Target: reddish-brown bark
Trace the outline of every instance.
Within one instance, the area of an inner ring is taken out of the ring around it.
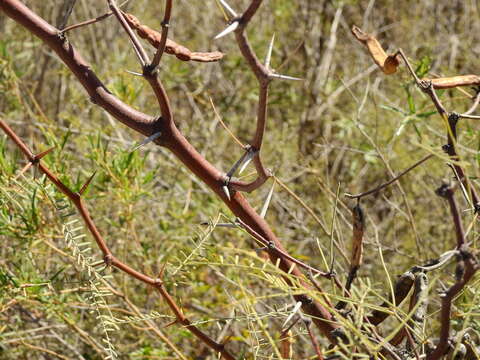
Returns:
[[[199,154],[196,150],[179,131],[173,121],[165,121],[161,118],[156,119],[134,109],[117,98],[105,87],[87,63],[64,36],[54,27],[33,12],[18,0],[0,0],[0,8],[4,13],[38,37],[57,54],[73,73],[86,90],[94,103],[100,106],[125,125],[147,136],[160,132],[163,134],[155,142],[169,149],[196,175],[212,189],[226,204],[236,216],[267,240],[273,243],[276,248],[286,251],[280,242],[263,218],[258,215],[240,192],[234,192],[229,200],[222,190],[226,176]],[[312,302],[304,295],[295,295],[296,301],[302,301],[304,312],[312,316],[314,322],[323,334],[332,342],[336,341],[332,331],[338,327],[331,313],[317,302]],[[310,288],[301,271],[296,267],[291,271],[293,263],[284,257],[278,256],[278,252],[269,252],[270,259],[275,263],[279,259],[279,268],[298,277],[305,288]],[[245,20],[249,20],[253,14],[252,9],[257,9],[261,1],[253,1],[245,14]]]

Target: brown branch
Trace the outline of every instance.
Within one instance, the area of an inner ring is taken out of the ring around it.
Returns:
[[[203,342],[217,352],[220,352],[225,359],[234,360],[235,358],[226,350],[222,344],[216,342],[207,335],[194,326],[184,315],[175,301],[166,290],[161,279],[156,279],[148,276],[136,270],[114,257],[108,246],[100,233],[89,212],[83,199],[80,194],[72,191],[55,175],[30,151],[26,145],[4,121],[0,119],[0,127],[7,135],[21,150],[30,162],[34,163],[39,169],[63,194],[69,198],[78,210],[86,225],[103,254],[104,260],[106,264],[117,268],[130,276],[139,280],[155,288],[166,302],[176,317],[178,322],[188,329]]]
[[[160,39],[158,47],[151,64],[151,68],[154,69],[159,65],[162,56],[165,51],[166,44],[168,35],[169,25],[172,9],[172,0],[166,0],[165,10],[164,14],[164,18],[162,22],[162,30]]]
[[[218,51],[212,52],[194,52],[170,39],[165,39],[164,51],[168,54],[175,55],[179,60],[186,61],[209,62],[217,61],[223,58],[224,54]],[[153,46],[158,49],[162,46],[162,35],[167,27],[163,26],[162,33],[156,31],[145,25],[142,25],[138,19],[134,15],[123,12],[125,18],[131,28],[136,30],[137,34],[142,38],[148,41]]]
[[[71,70],[89,94],[92,100],[103,108],[114,117],[129,127],[145,135],[150,136],[161,131],[163,135],[155,141],[168,148],[191,172],[197,176],[215,192],[236,216],[266,239],[274,243],[277,248],[283,248],[280,242],[263,218],[256,213],[240,192],[235,192],[229,200],[222,190],[224,182],[224,175],[197,152],[194,148],[178,130],[172,120],[155,119],[131,108],[119,100],[108,91],[70,42],[66,42],[57,29],[50,25],[24,5],[18,0],[0,0],[0,9],[8,16],[23,26],[42,40],[53,50]],[[311,316],[315,324],[331,342],[337,341],[332,331],[338,327],[329,311],[318,303],[305,301],[303,311]],[[280,259],[279,268],[286,273],[291,269],[293,263],[285,259]],[[298,268],[294,268],[291,275],[302,278],[303,274]],[[275,257],[271,259],[275,264],[279,257]]]
[[[90,19],[79,23],[68,26],[61,30],[61,33],[64,34],[72,30],[99,22],[113,15],[113,12],[110,11],[106,13],[95,18]]]
[[[454,224],[457,241],[457,249],[460,250],[465,243],[465,236],[460,216],[459,210],[454,197],[454,188],[447,184],[443,184],[436,190],[436,194],[441,197],[447,199],[449,204]]]
[[[267,179],[272,175],[270,171],[264,167],[260,157],[260,152],[263,141],[263,138],[266,126],[268,95],[268,87],[271,80],[270,71],[260,61],[253,50],[245,33],[246,26],[255,14],[263,0],[253,0],[250,5],[240,18],[233,21],[239,21],[239,25],[235,32],[237,44],[243,56],[246,60],[250,68],[257,78],[259,85],[259,98],[257,108],[257,120],[255,133],[253,139],[249,145],[249,150],[256,152],[253,159],[257,175],[256,179],[248,183],[242,181],[227,179],[228,183],[233,190],[239,191],[250,192],[255,190],[264,184]]]
[[[455,113],[450,113],[447,117],[447,122],[448,126],[447,133],[448,143],[443,147],[445,151],[454,162],[451,166],[458,180],[470,194],[471,196],[474,208],[476,207],[479,202],[479,199],[475,189],[473,187],[461,166],[457,164],[459,157],[456,149],[457,133],[457,127],[459,116]]]
[[[119,10],[115,0],[108,0],[111,9],[131,40],[133,47],[139,58],[143,71],[143,75],[151,87],[154,92],[162,114],[162,119],[168,123],[172,123],[173,119],[171,107],[168,96],[164,87],[158,78],[156,69],[150,63],[145,51],[139,42],[128,22],[124,13]]]
[[[318,342],[311,328],[311,321],[310,319],[306,319],[304,322],[310,339],[317,355],[317,359],[320,360],[324,360],[324,358]]]
[[[451,308],[454,298],[463,290],[465,286],[475,274],[479,268],[478,263],[468,251],[462,250],[462,259],[460,260],[464,262],[464,273],[462,277],[442,295],[442,302],[440,314],[440,320],[441,324],[439,340],[435,349],[431,353],[427,355],[426,360],[437,360],[443,358],[448,349],[449,336],[451,313]]]
[[[436,194],[448,200],[457,238],[457,248],[460,252],[459,260],[457,265],[456,274],[457,282],[446,291],[442,296],[442,302],[440,314],[440,320],[441,324],[439,341],[435,349],[427,356],[427,360],[436,360],[442,358],[448,348],[449,334],[451,314],[451,308],[454,298],[462,291],[466,284],[473,276],[479,268],[478,262],[468,250],[465,241],[465,237],[459,211],[454,198],[454,188],[444,183],[436,192]]]
[[[113,15],[113,11],[109,11],[104,14],[94,18],[75,24],[69,26],[62,29],[61,30],[61,34],[65,34],[69,31],[82,27],[93,24],[97,22],[99,22]],[[125,1],[119,5],[120,8],[130,0]]]
[[[456,139],[457,141],[456,126],[458,121],[459,115],[455,113],[448,113],[438,97],[435,91],[434,79],[430,80],[429,79],[421,80],[418,78],[406,56],[400,48],[399,53],[407,66],[418,87],[423,91],[429,95],[438,112],[447,122],[447,133],[448,143],[444,148],[444,149],[453,161],[458,161],[459,157],[456,151]],[[475,190],[471,185],[462,167],[457,164],[453,164],[454,172],[462,183],[464,187],[470,191],[472,198],[474,208],[477,206],[479,199]],[[461,77],[449,78],[446,79],[456,79],[456,83],[463,81],[465,82],[469,80],[465,77],[459,76]],[[471,80],[473,75],[466,76]],[[448,83],[446,80],[442,80],[444,84]],[[455,80],[447,80],[451,83]]]
[[[254,238],[258,241],[269,254],[283,258],[290,261],[295,264],[313,273],[329,279],[333,277],[333,274],[329,272],[323,272],[295,258],[287,253],[282,249],[276,248],[275,244],[269,242],[249,226],[238,219],[239,224],[243,228]]]

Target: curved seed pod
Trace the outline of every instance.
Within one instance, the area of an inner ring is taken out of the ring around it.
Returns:
[[[364,213],[359,203],[352,208],[353,224],[352,247],[350,262],[350,268],[345,287],[346,292],[349,292],[352,284],[356,277],[358,270],[362,264],[363,256],[363,240],[365,225],[365,218]],[[345,301],[341,301],[336,305],[336,309],[340,310],[344,309],[347,304]]]
[[[351,256],[350,267],[351,271],[354,269],[358,269],[362,262],[363,254],[363,240],[365,224],[365,220],[363,211],[359,204],[352,209],[353,221],[352,251]]]
[[[218,51],[212,52],[192,52],[187,48],[167,38],[165,52],[168,54],[174,55],[179,59],[183,61],[212,62],[217,61],[223,58],[224,54]],[[133,15],[123,12],[123,13],[127,22],[132,29],[136,30],[140,37],[147,40],[150,44],[157,48],[159,46],[161,38],[161,33],[158,32],[145,25],[142,25],[138,19]]]
[[[426,316],[427,312],[428,300],[428,280],[427,275],[423,272],[421,272],[416,275],[414,283],[414,290],[413,294],[411,298],[410,310],[417,306],[415,311],[412,316],[410,323],[410,325],[413,330],[411,335],[415,346],[420,343],[420,339],[418,339],[416,334],[421,334],[423,329]],[[412,345],[407,341],[407,350],[413,351]]]
[[[366,33],[356,26],[354,25],[351,30],[352,33],[356,38],[358,40],[366,46],[371,56],[379,68],[387,75],[395,73],[399,64],[399,62],[396,55],[387,55],[383,48],[376,38],[370,34]]]
[[[379,306],[386,309],[390,308],[392,302],[397,306],[401,304],[408,294],[410,290],[414,283],[415,275],[411,271],[407,271],[399,277],[395,285],[394,294],[394,299],[390,299]],[[368,317],[368,321],[373,325],[377,325],[384,321],[389,315],[389,313],[385,311],[379,309],[373,311],[372,314]]]
[[[462,76],[448,77],[444,78],[424,79],[421,80],[431,81],[434,88],[437,89],[445,89],[457,87],[462,86],[480,86],[480,76],[474,75],[463,75]]]
[[[293,339],[291,330],[285,331],[287,332],[282,333],[279,340],[280,340],[280,353],[282,357],[282,359],[291,359],[293,354],[293,347],[292,349],[293,343]]]

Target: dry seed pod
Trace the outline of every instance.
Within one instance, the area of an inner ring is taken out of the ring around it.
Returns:
[[[414,283],[415,275],[411,271],[407,271],[399,277],[395,285],[394,294],[394,299],[389,298],[389,300],[379,305],[383,308],[388,309],[393,302],[397,306],[401,304],[408,294],[410,290]],[[384,321],[389,315],[388,311],[383,311],[379,309],[373,311],[371,316],[368,317],[368,321],[373,325],[377,325]]]
[[[363,248],[363,240],[365,224],[365,220],[363,211],[359,203],[352,209],[353,221],[353,228],[352,247],[352,251],[350,265],[350,269],[356,269],[360,266],[362,262]]]
[[[179,59],[183,61],[212,62],[217,61],[223,58],[224,54],[218,51],[212,52],[192,52],[187,48],[174,42],[173,40],[167,39],[166,43],[165,52],[168,54],[174,55]],[[136,17],[130,14],[123,12],[123,14],[130,27],[136,31],[141,38],[145,39],[156,48],[159,46],[162,34],[144,25],[142,25]]]
[[[358,40],[366,46],[371,56],[379,68],[387,75],[395,73],[399,64],[399,62],[396,55],[387,55],[383,48],[376,38],[370,34],[366,33],[356,26],[354,25],[351,30],[352,33],[356,38]]]
[[[280,341],[280,353],[282,357],[282,359],[291,359],[293,354],[293,350],[292,345],[293,347],[293,341],[291,329],[286,332],[281,334]]]
[[[416,275],[414,283],[414,291],[411,300],[410,307],[410,311],[416,307],[416,309],[412,316],[411,320],[409,323],[413,330],[411,334],[414,344],[417,345],[421,340],[417,338],[416,334],[421,334],[424,324],[427,312],[428,302],[428,280],[427,275],[423,272],[421,272]],[[413,350],[409,341],[406,345],[408,350]]]
[[[480,77],[476,75],[462,75],[464,76],[459,76],[443,78],[425,79],[421,80],[431,81],[434,89],[445,89],[457,87],[462,86],[480,86]]]

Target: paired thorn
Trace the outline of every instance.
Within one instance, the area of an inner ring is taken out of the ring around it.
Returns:
[[[234,17],[237,17],[238,15],[228,3],[224,0],[219,0],[219,1],[224,8]]]
[[[18,174],[15,178],[17,178],[21,176],[32,167],[34,163],[32,162],[28,162],[25,166]]]
[[[271,58],[273,50],[273,47],[275,39],[275,34],[273,34],[273,35],[269,44],[269,45],[265,60],[265,67],[268,69],[266,70],[270,70],[270,66]]]
[[[30,158],[29,162],[25,165],[16,177],[17,178],[21,176],[33,166],[38,164],[40,160],[44,157],[49,153],[55,149],[55,147],[52,147],[36,155],[34,155]],[[34,178],[37,178],[37,171],[35,167]]]
[[[239,24],[239,20],[235,20],[221,32],[214,37],[215,41],[216,40],[229,34],[230,33],[234,32],[238,27],[240,23]]]
[[[96,175],[96,171],[94,171],[92,175],[90,177],[81,188],[78,193],[79,196],[83,195],[83,194],[86,190],[95,176]]]
[[[55,147],[52,147],[34,156],[33,162],[35,163],[39,161],[49,153],[55,149]]]
[[[266,251],[269,250],[269,247],[267,246],[259,248],[254,248],[254,251],[258,254],[262,252],[262,251]]]
[[[238,169],[240,168],[239,173],[240,174],[241,174],[257,152],[252,147],[248,145],[246,148],[246,151],[239,160],[237,160],[230,170],[229,170],[226,175],[228,183],[229,182],[237,170]]]
[[[239,170],[239,174],[241,175],[246,168],[250,163],[256,154],[257,154],[258,150],[254,150],[251,148],[249,148],[243,161],[244,161],[242,165]]]
[[[304,79],[290,76],[274,73],[270,73],[268,76],[270,77],[268,78],[275,78],[283,80],[301,81],[305,80]]]
[[[128,70],[126,70],[124,71],[128,73],[136,76],[142,77],[145,76],[141,73],[136,72]]]
[[[149,143],[154,141],[162,135],[162,133],[161,132],[157,132],[143,140],[143,141],[134,147],[131,151],[132,152],[133,152],[144,146]]]
[[[300,301],[298,301],[295,305],[292,311],[285,321],[282,326],[283,329],[287,323],[291,320],[300,309],[302,305],[302,302]]]
[[[231,198],[230,191],[228,187],[228,184],[226,184],[222,186],[222,189],[224,193],[230,202]]]
[[[272,185],[271,189],[270,189],[264,204],[259,215],[261,216],[259,217],[265,218],[270,203],[272,198],[275,185],[275,180]]]

